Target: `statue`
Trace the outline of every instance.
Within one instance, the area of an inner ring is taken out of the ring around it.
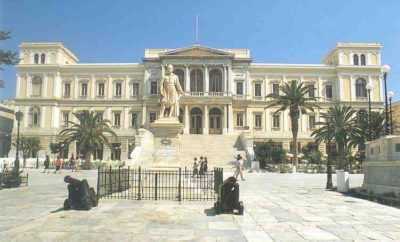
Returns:
[[[167,69],[167,75],[162,75],[159,87],[159,91],[161,96],[159,102],[161,105],[160,113],[160,117],[164,117],[166,108],[170,108],[169,117],[179,117],[179,99],[180,95],[185,95],[180,85],[178,76],[173,73],[173,66],[168,64]]]

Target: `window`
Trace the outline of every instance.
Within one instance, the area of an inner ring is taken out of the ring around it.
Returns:
[[[138,96],[139,94],[139,83],[132,83],[132,96]]]
[[[104,82],[99,82],[98,85],[98,91],[97,95],[100,96],[104,96],[105,84]]]
[[[96,113],[101,115],[100,116],[98,120],[100,122],[104,121],[103,120],[103,112],[98,112]]]
[[[239,127],[243,127],[243,114],[237,114],[237,116],[236,121],[237,121],[236,125]]]
[[[114,126],[119,127],[120,125],[120,118],[121,114],[119,113],[114,113]]]
[[[359,65],[359,61],[358,56],[359,55],[355,54],[354,53],[353,58],[354,65]]]
[[[243,95],[243,82],[237,82],[236,85],[236,94],[239,95]]]
[[[45,64],[45,54],[41,54],[41,64]]]
[[[315,127],[315,122],[316,120],[314,115],[310,115],[309,118],[309,129],[314,129]]]
[[[275,114],[274,116],[273,114],[273,128],[279,128],[280,126],[280,116],[279,114]]]
[[[37,64],[39,63],[39,54],[36,53],[34,56],[34,63]]]
[[[261,97],[261,83],[255,83],[254,95],[257,97]]]
[[[210,92],[222,92],[222,74],[220,70],[213,69],[215,70],[211,70],[209,76],[209,88]]]
[[[273,92],[274,94],[279,95],[279,84],[278,83],[274,83],[272,86]]]
[[[156,113],[155,112],[151,112],[149,116],[151,117],[149,119],[151,124],[152,123],[156,120]]]
[[[366,110],[361,109],[361,111],[360,109],[357,113],[357,117],[359,121],[363,122],[367,122],[368,120],[368,116]]]
[[[39,125],[40,115],[40,111],[39,107],[32,107],[30,110],[31,121],[31,125],[33,126],[37,126]]]
[[[131,127],[137,127],[137,117],[138,117],[137,113],[131,113]]]
[[[396,152],[400,152],[400,143],[397,143],[396,146]]]
[[[315,89],[314,84],[308,84],[308,96],[314,98],[315,96]]]
[[[64,86],[64,97],[70,97],[71,88],[71,84],[69,83],[65,83]]]
[[[157,94],[157,82],[153,81],[152,83],[151,81],[151,90],[150,94]]]
[[[122,83],[118,82],[119,83],[115,83],[115,96],[121,96],[122,90]]]
[[[42,82],[42,78],[38,76],[37,76],[33,78],[32,83],[32,96],[36,97],[40,97],[41,96]]]
[[[366,65],[366,57],[363,53],[360,57],[361,59],[361,65]]]
[[[85,82],[81,83],[81,96],[87,96],[87,84],[88,83]]]
[[[255,117],[255,128],[262,128],[262,115],[260,114],[256,114]]]
[[[191,71],[190,75],[190,79],[191,83],[190,90],[192,92],[203,92],[203,71],[200,69],[195,69]]]
[[[325,116],[325,119],[326,123],[331,123],[333,120],[334,119],[330,116]]]
[[[356,81],[356,97],[367,97],[366,85],[366,81],[362,78],[358,78]]]
[[[68,112],[64,112],[63,114],[62,112],[62,121],[63,121],[62,125],[64,126],[68,126],[69,118],[69,114]]]
[[[172,72],[178,76],[179,83],[183,91],[184,89],[184,71],[181,69],[176,69]]]
[[[329,99],[333,98],[333,89],[332,85],[326,85],[325,88],[325,94],[326,98],[331,98]]]

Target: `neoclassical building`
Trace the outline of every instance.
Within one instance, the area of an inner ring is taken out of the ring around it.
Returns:
[[[167,64],[172,64],[186,95],[180,99],[180,120],[184,125],[184,134],[201,135],[238,135],[247,129],[255,144],[270,139],[280,143],[286,149],[290,149],[291,132],[288,111],[276,113],[274,108],[266,108],[270,101],[265,97],[270,93],[280,93],[279,87],[284,83],[293,80],[304,81],[310,90],[309,95],[317,97],[321,109],[301,115],[299,127],[299,147],[312,140],[310,135],[325,108],[336,105],[349,105],[358,109],[368,109],[366,83],[372,83],[373,87],[371,94],[373,109],[382,109],[384,100],[381,70],[380,43],[337,43],[322,59],[322,64],[293,64],[259,63],[253,62],[248,49],[218,49],[197,45],[176,49],[146,49],[141,63],[79,63],[77,57],[60,42],[20,43],[20,55],[22,59],[18,65],[17,84],[15,100],[15,111],[21,110],[24,114],[21,131],[24,136],[40,136],[44,150],[39,154],[50,153],[49,143],[54,142],[59,131],[68,126],[68,121],[76,121],[72,113],[85,109],[102,113],[104,118],[109,119],[114,130],[119,136],[118,140],[112,140],[113,150],[105,147],[96,154],[97,158],[110,159],[127,159],[134,140],[139,128],[149,129],[149,124],[158,117],[158,84]],[[69,146],[69,153],[77,153],[77,145]]]

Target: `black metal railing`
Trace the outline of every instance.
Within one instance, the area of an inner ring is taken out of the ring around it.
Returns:
[[[217,200],[218,196],[217,192],[219,186],[223,181],[223,168],[215,168],[200,175],[194,174],[191,170],[179,168],[179,170],[145,170],[140,167],[132,169],[130,167],[114,169],[110,168],[99,168],[98,173],[97,194],[99,198],[118,199],[147,200],[164,200],[187,201],[198,201]]]

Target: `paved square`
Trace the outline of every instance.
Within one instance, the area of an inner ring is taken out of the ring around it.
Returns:
[[[215,216],[211,209],[213,202],[184,202],[160,201],[100,200],[99,206],[89,211],[62,211],[62,204],[67,195],[66,185],[63,181],[63,177],[72,172],[64,171],[62,175],[56,174],[43,174],[36,170],[29,170],[30,178],[30,186],[13,189],[4,189],[0,191],[0,241],[161,241],[263,241],[342,240],[346,241],[387,240],[400,240],[400,210],[398,209],[346,196],[336,192],[325,191],[326,174],[282,174],[270,173],[246,174],[246,181],[240,183],[241,195],[245,208],[244,216],[222,215]],[[88,179],[91,186],[96,186],[96,171],[83,171],[79,173],[72,173],[74,177]],[[350,175],[350,186],[356,187],[362,184],[363,175]],[[225,177],[233,173],[226,172]]]

